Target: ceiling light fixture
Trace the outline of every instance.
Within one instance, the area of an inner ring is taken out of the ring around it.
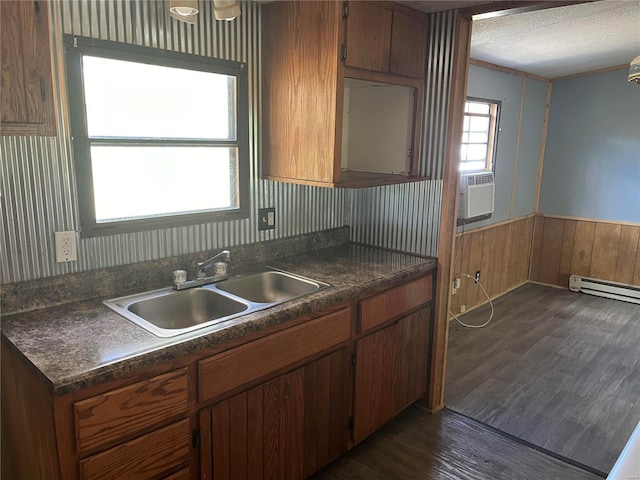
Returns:
[[[169,16],[179,21],[192,25],[196,23],[197,16],[196,14],[190,15],[183,15],[175,13],[171,11],[170,10]]]
[[[629,72],[628,80],[629,82],[634,81],[639,84],[640,84],[640,56],[636,56],[631,62]]]
[[[170,12],[180,17],[172,17],[175,18],[194,16],[199,12],[197,0],[170,0]]]
[[[234,0],[214,0],[214,15],[217,20],[223,20],[230,21],[236,18],[241,14],[241,10],[238,1]]]

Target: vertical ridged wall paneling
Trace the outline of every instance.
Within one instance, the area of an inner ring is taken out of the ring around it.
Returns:
[[[446,132],[453,52],[453,46],[456,11],[446,11],[430,15],[425,80],[425,97],[422,146],[419,169],[421,174],[430,177],[430,181],[365,189],[351,192],[351,237],[352,241],[425,255],[437,256],[442,196],[442,180],[446,140]]]
[[[426,255],[436,256],[438,247],[439,221],[442,193],[442,180],[437,181],[428,181],[356,190],[352,192],[351,234],[352,241],[397,250]]]
[[[456,11],[447,11],[429,15],[428,44],[425,78],[425,98],[420,171],[420,175],[428,177],[433,180],[442,180],[446,142],[448,110],[452,69],[454,35]]]
[[[249,72],[250,170],[251,203],[249,219],[196,225],[79,240],[77,262],[55,263],[54,231],[79,230],[74,170],[67,127],[64,123],[65,102],[59,106],[59,137],[2,137],[0,145],[1,162],[2,222],[1,250],[2,283],[10,283],[149,260],[296,235],[345,225],[345,191],[260,180],[259,173],[261,101],[260,4],[241,1],[242,13],[234,22],[215,21],[211,1],[201,1],[197,24],[192,26],[171,19],[168,15],[168,1],[124,0],[92,1],[61,1],[62,28],[65,33],[245,62]],[[257,208],[276,207],[277,225],[275,231],[257,232]]]

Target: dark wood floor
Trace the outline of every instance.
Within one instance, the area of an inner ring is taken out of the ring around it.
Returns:
[[[433,415],[425,412],[416,407],[411,407],[345,455],[317,474],[313,479],[358,480],[382,480],[403,479],[438,480],[442,479],[459,480],[579,480],[602,480],[598,476],[522,445],[456,413],[446,410]]]
[[[533,284],[526,284],[495,301],[495,318],[488,327],[481,329],[466,329],[452,321],[450,330],[445,399],[447,407],[538,446],[608,474],[640,418],[640,306]],[[463,322],[476,324],[483,323],[488,317],[488,309],[484,307],[462,316]]]

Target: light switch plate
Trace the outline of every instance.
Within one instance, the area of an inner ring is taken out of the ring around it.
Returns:
[[[275,207],[269,208],[262,208],[258,210],[258,231],[275,229]]]

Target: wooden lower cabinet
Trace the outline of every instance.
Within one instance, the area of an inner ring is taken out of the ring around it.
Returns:
[[[201,439],[201,478],[218,480],[229,479],[237,480],[258,478],[273,479],[296,479],[305,478],[347,450],[349,439],[349,409],[350,361],[348,348],[344,347],[304,366],[234,396],[202,411],[200,417]]]
[[[167,473],[180,467],[188,467],[191,448],[191,434],[188,418],[173,424],[80,461],[81,479],[86,480],[105,480],[126,478],[130,480],[142,480],[156,478],[165,478]]]
[[[227,348],[220,347],[153,366],[129,376],[57,396],[52,393],[33,367],[3,341],[1,369],[2,391],[2,479],[86,480],[135,479],[147,480],[226,479],[299,479],[308,477],[349,449],[424,394],[427,384],[432,288],[431,275],[425,275],[362,298],[353,298],[288,326]],[[352,354],[356,353],[354,371]]]
[[[383,329],[362,337],[356,343],[356,362],[354,401],[354,443],[358,443],[406,407],[420,398],[426,392],[431,311],[431,307],[425,307]]]

